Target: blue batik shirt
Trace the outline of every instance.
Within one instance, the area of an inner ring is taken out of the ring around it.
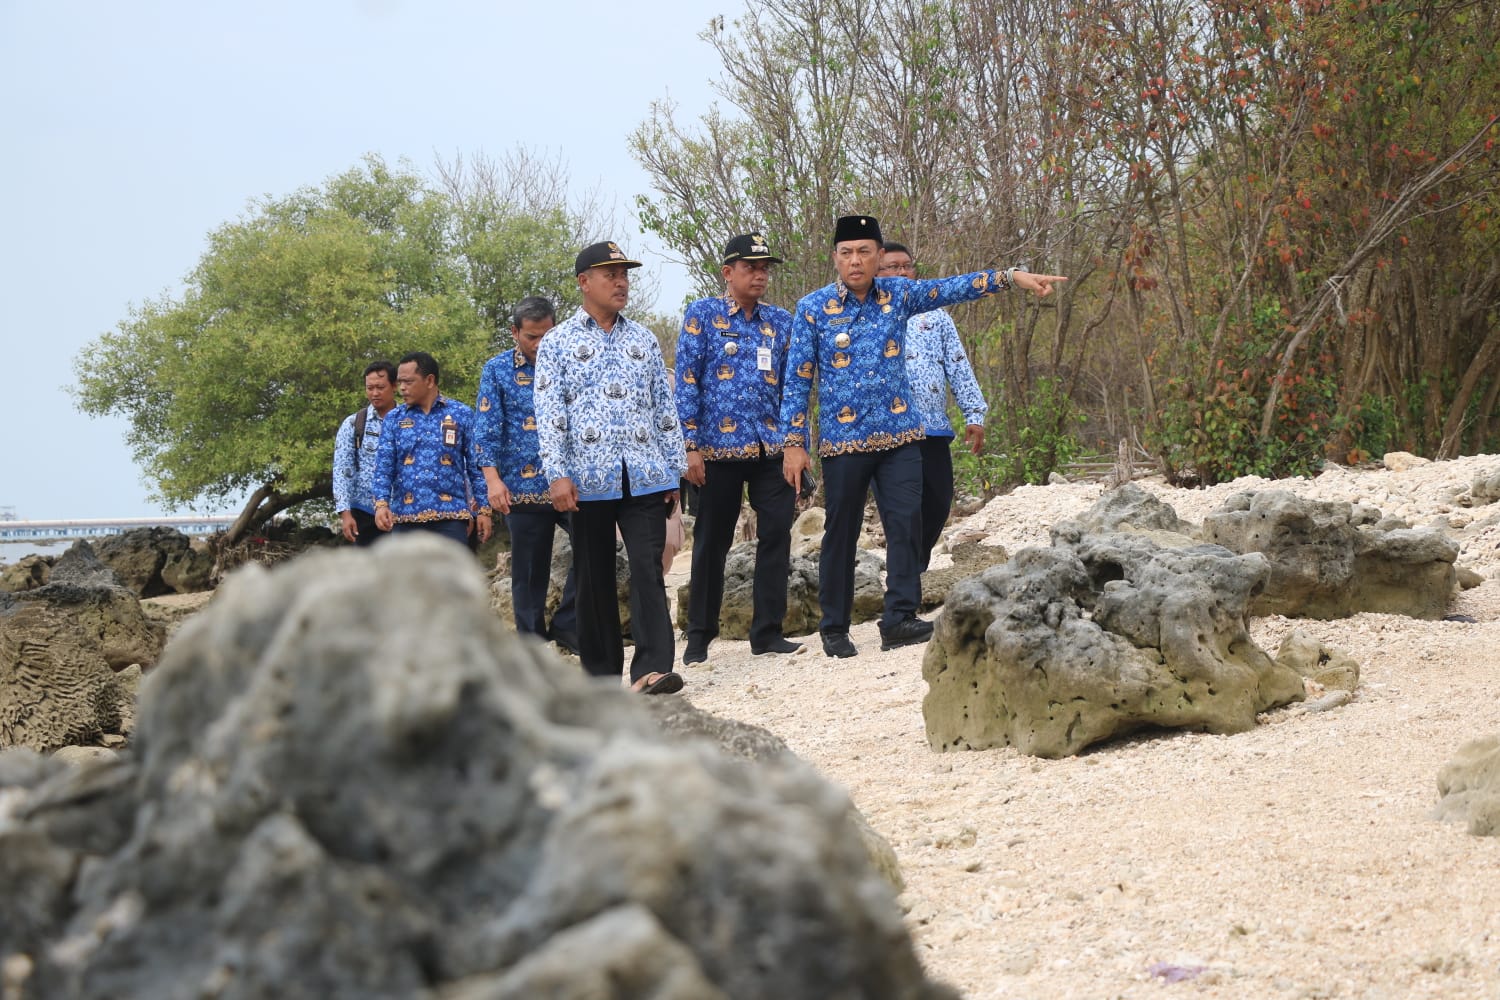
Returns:
[[[551,505],[549,484],[542,470],[533,394],[536,368],[521,351],[512,349],[491,359],[483,368],[476,407],[475,435],[483,453],[482,466],[492,466],[510,492],[512,505]]]
[[[954,437],[955,433],[948,416],[948,390],[950,386],[967,425],[983,425],[987,407],[953,320],[940,309],[915,315],[907,322],[905,349],[907,375],[923,419],[928,437]]]
[[[355,449],[355,421],[357,414],[352,414],[345,418],[336,435],[333,468],[333,490],[336,512],[357,509],[373,515],[372,483],[382,431],[382,418],[371,404],[366,406],[366,424],[360,448]]]
[[[925,425],[908,378],[904,354],[907,321],[914,315],[1010,289],[1002,271],[982,271],[939,279],[917,280],[891,276],[875,278],[863,303],[839,281],[801,298],[794,314],[781,421],[787,447],[809,447],[808,401],[815,376],[819,385],[820,435],[819,452],[823,457],[891,449],[925,437]]]
[[[686,310],[675,353],[677,411],[686,446],[697,449],[705,460],[740,460],[781,453],[784,436],[779,428],[780,411],[792,319],[789,311],[760,302],[748,315],[730,295],[695,301]]]
[[[467,405],[440,394],[426,414],[419,407],[406,404],[398,405],[386,416],[371,489],[376,506],[388,504],[397,523],[467,519],[471,517],[471,497],[476,508],[488,509],[488,490],[480,467],[484,456],[474,436],[474,411]]]
[[[622,498],[623,478],[628,469],[630,493],[637,496],[677,489],[686,467],[683,438],[662,353],[653,333],[645,327],[620,315],[608,332],[582,309],[548,333],[539,346],[534,386],[541,460],[549,485],[564,477],[572,479],[581,502]]]

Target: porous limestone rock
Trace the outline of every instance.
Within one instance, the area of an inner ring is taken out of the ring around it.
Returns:
[[[1074,754],[1095,743],[1148,726],[1230,733],[1252,729],[1258,712],[1303,698],[1302,678],[1276,663],[1253,643],[1246,630],[1246,609],[1267,576],[1266,560],[1260,555],[1238,556],[1217,546],[1163,547],[1139,533],[1082,534],[1076,522],[1055,527],[1053,547],[1024,549],[1008,562],[954,587],[924,657],[923,672],[930,689],[922,705],[929,743],[939,751],[1012,745],[1026,753],[1048,758]]]
[[[1387,470],[1397,473],[1405,472],[1420,466],[1431,464],[1431,460],[1408,452],[1397,451],[1383,454],[1382,462]]]
[[[1434,813],[1438,819],[1464,822],[1471,834],[1478,836],[1500,836],[1500,735],[1492,735],[1471,741],[1460,747],[1452,761],[1440,768],[1437,781],[1440,798]]]
[[[1473,503],[1482,505],[1492,503],[1500,499],[1500,462],[1493,467],[1476,473],[1472,479],[1469,493]]]
[[[113,570],[123,584],[135,592],[138,597],[151,597],[171,592],[173,588],[163,581],[162,572],[170,559],[182,560],[191,547],[190,538],[175,529],[162,527],[143,527],[100,539],[94,548],[99,559]]]
[[[645,703],[664,731],[686,739],[706,739],[726,753],[752,761],[767,761],[786,766],[808,766],[790,750],[782,739],[762,727],[713,715],[695,707],[685,699],[656,698]],[[863,814],[851,802],[850,817],[866,847],[871,863],[898,893],[904,890],[905,884],[894,849],[888,840],[874,829]]]
[[[1263,553],[1270,562],[1270,576],[1251,608],[1251,614],[1331,619],[1362,612],[1391,613],[1426,619],[1441,619],[1455,589],[1458,544],[1432,528],[1409,528],[1383,518],[1373,506],[1305,499],[1282,489],[1235,494],[1217,511],[1204,518],[1202,538],[1241,554]]]
[[[134,593],[122,587],[109,569],[95,559],[87,543],[79,543],[58,559],[47,586],[18,594],[0,594],[0,747],[23,746],[42,751],[91,742],[105,733],[120,733],[129,695],[115,674],[132,664],[154,664],[160,649],[164,632],[146,618]]]
[[[24,557],[12,564],[0,564],[0,591],[11,592],[19,592],[37,589],[47,583],[56,557],[33,554]]]
[[[1330,647],[1318,639],[1299,629],[1294,629],[1282,640],[1275,657],[1276,662],[1323,687],[1351,692],[1357,688],[1361,666],[1347,653]]]
[[[186,623],[142,687],[136,741],[120,763],[68,772],[135,771],[124,795],[132,818],[119,845],[96,850],[59,844],[13,813],[5,837],[34,839],[28,852],[0,850],[6,886],[35,879],[24,922],[6,923],[2,949],[27,955],[26,997],[619,997],[829,997],[952,1000],[954,992],[925,978],[889,887],[871,867],[850,821],[849,797],[802,765],[734,760],[704,743],[664,737],[637,695],[556,666],[545,648],[510,637],[488,606],[484,580],[468,553],[439,539],[405,536],[372,548],[311,553],[270,572],[250,566],[231,577],[209,608]],[[393,600],[368,601],[368,580],[400,579]]]
[[[821,550],[822,540],[826,525],[826,510],[821,507],[810,507],[801,513],[794,522],[791,533],[791,550],[793,555],[816,554]]]
[[[1007,551],[1001,546],[988,546],[975,541],[959,541],[950,545],[949,550],[953,561],[951,565],[942,568],[929,570],[921,575],[921,594],[920,611],[929,611],[942,605],[954,585],[961,580],[977,575],[991,566],[1003,563],[1009,559]]]
[[[719,637],[730,639],[747,639],[753,614],[753,578],[756,542],[741,542],[732,547],[726,557]],[[789,636],[807,635],[817,631],[822,616],[818,596],[819,554],[815,551],[794,556],[790,560],[787,609],[783,622],[783,634]],[[863,547],[856,550],[852,622],[856,624],[877,619],[883,613],[884,591],[884,559]],[[678,589],[677,620],[678,628],[686,630],[689,592],[692,584],[691,580]]]

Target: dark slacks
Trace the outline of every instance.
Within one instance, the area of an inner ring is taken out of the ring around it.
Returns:
[[[863,520],[865,503],[872,483],[876,486],[877,507],[886,537],[887,567],[882,626],[888,628],[915,615],[920,598],[920,565],[917,551],[921,530],[922,457],[918,444],[912,443],[889,450],[849,454],[822,459],[827,516],[820,562],[821,631],[847,632],[852,618],[856,549]]]
[[[550,582],[555,527],[560,526],[571,534],[570,516],[547,505],[514,505],[505,520],[511,537],[511,595],[517,632],[551,637],[545,618],[547,594]],[[576,559],[567,574],[560,603],[553,617],[551,629],[573,636],[577,634],[577,577]]]
[[[932,551],[938,542],[951,512],[954,492],[952,449],[954,437],[930,436],[919,442],[922,462],[921,513],[921,529],[919,547],[919,572],[927,572]]]
[[[795,512],[795,491],[784,481],[782,455],[743,461],[705,461],[705,482],[699,491],[689,592],[687,638],[690,645],[704,645],[718,635],[725,565],[747,488],[750,504],[757,516],[757,548],[752,590],[753,611],[749,639],[753,649],[762,649],[783,636],[790,568],[790,532]]]
[[[372,545],[387,533],[376,527],[374,515],[358,508],[351,507],[350,511],[356,524],[357,533],[354,545],[362,547],[367,547]]]
[[[616,592],[615,534],[617,527],[625,544],[629,569],[629,600],[634,651],[630,668],[632,682],[654,672],[671,672],[675,656],[674,637],[667,604],[662,567],[668,509],[665,492],[631,496],[627,479],[621,500],[580,501],[572,517],[580,655],[584,667],[590,675],[619,678],[624,664],[623,642]]]
[[[470,524],[468,520],[451,519],[416,522],[406,522],[394,524],[392,534],[424,531],[439,534],[467,547]]]

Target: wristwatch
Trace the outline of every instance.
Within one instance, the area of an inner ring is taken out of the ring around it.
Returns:
[[[1014,287],[1014,275],[1018,272],[1022,272],[1029,273],[1027,268],[1023,265],[1015,265],[1005,270],[1004,275],[1005,282],[1008,287]]]

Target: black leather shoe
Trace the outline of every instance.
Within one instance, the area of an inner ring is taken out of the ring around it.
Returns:
[[[706,662],[707,658],[707,648],[706,644],[700,645],[689,643],[683,654],[682,661],[684,665],[689,665]]]
[[[581,655],[577,634],[565,630],[553,629],[551,639],[564,651],[575,656]]]
[[[884,651],[927,641],[933,633],[933,623],[914,616],[903,620],[889,629],[881,628],[882,644],[880,648]]]
[[[797,653],[805,648],[804,644],[789,640],[784,637],[777,637],[763,647],[757,648],[752,644],[751,650],[753,655],[784,654]]]
[[[838,658],[846,658],[855,656],[857,652],[856,648],[850,639],[847,632],[823,632],[821,635],[823,648],[825,655]]]

